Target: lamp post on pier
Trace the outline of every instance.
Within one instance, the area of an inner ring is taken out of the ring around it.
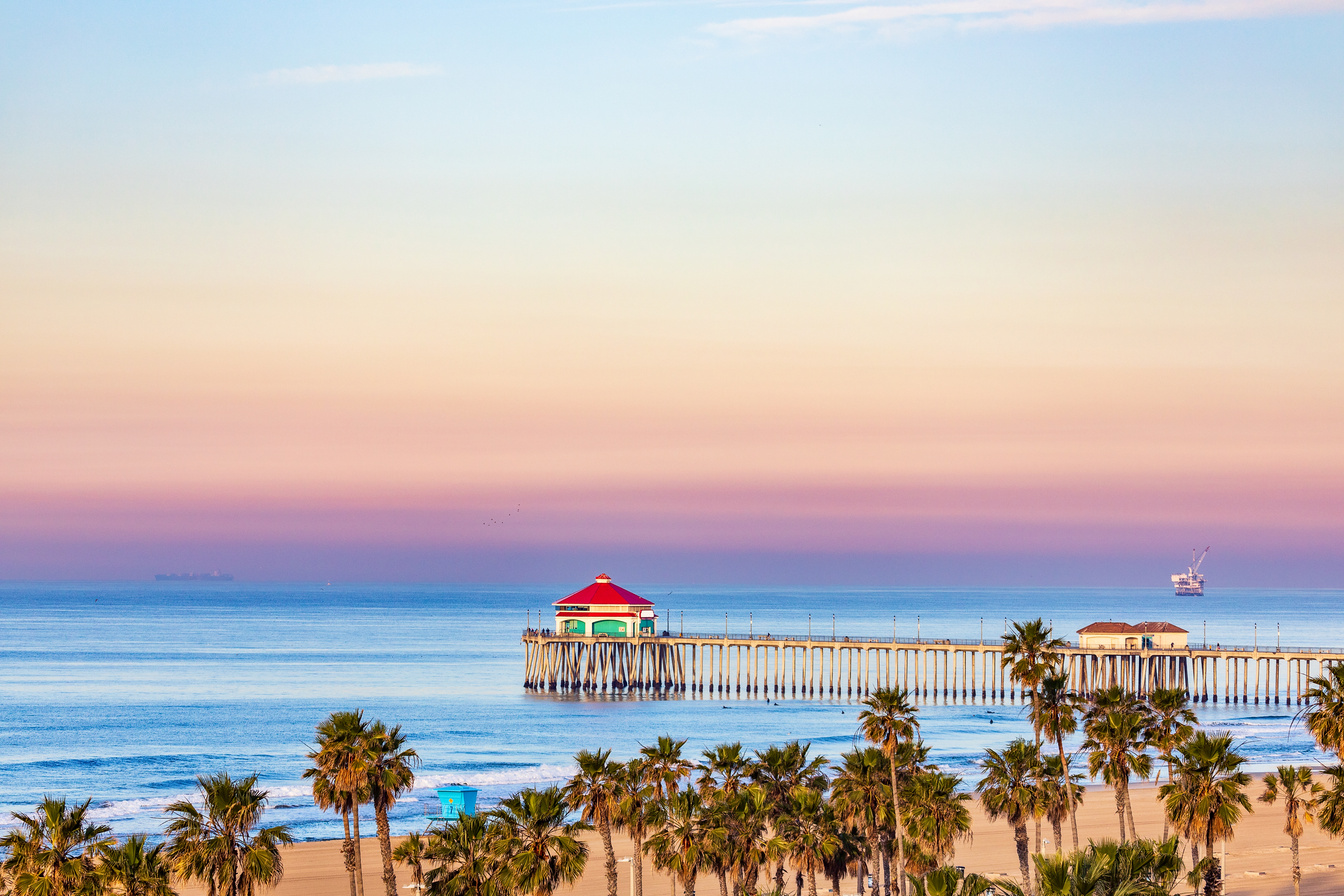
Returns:
[[[917,614],[917,633],[916,644],[921,643],[921,617]]]
[[[724,635],[725,641],[728,637],[728,614],[729,613],[725,612],[725,626],[724,631],[725,633]]]
[[[832,641],[834,641],[836,637],[836,617],[833,613],[833,626]]]
[[[749,613],[749,638],[754,638],[754,613]]]
[[[1279,652],[1280,648],[1280,624],[1276,622],[1276,652]]]
[[[984,617],[980,617],[980,646],[984,646]]]
[[[811,641],[812,637],[812,617],[810,613],[808,616],[808,640]]]

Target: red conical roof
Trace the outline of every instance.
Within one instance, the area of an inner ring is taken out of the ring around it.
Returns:
[[[597,575],[594,583],[577,592],[561,600],[554,602],[553,606],[580,605],[620,605],[646,607],[653,607],[653,603],[628,590],[612,584],[610,577],[605,574]]]

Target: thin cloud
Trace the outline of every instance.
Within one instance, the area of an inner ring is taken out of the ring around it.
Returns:
[[[819,32],[880,31],[931,25],[967,29],[1007,28],[1036,29],[1070,25],[1122,25],[1231,20],[1339,12],[1344,11],[1344,0],[944,0],[931,2],[890,5],[860,5],[833,12],[811,14],[743,18],[704,26],[704,31],[721,38],[748,39]]]
[[[278,69],[267,72],[256,79],[259,83],[285,85],[300,84],[309,85],[386,79],[417,78],[438,76],[444,74],[441,66],[434,64],[418,64],[399,62],[346,65],[324,65]]]

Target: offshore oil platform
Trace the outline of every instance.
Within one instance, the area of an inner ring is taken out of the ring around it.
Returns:
[[[1171,578],[1177,596],[1202,596],[1204,592],[1205,577],[1198,572],[1211,547],[1206,547],[1205,551],[1199,555],[1197,549],[1192,549],[1192,562],[1185,573],[1172,574]]]

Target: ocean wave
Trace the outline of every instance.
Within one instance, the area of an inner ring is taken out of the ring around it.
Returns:
[[[133,798],[92,803],[87,814],[88,819],[104,821],[134,818],[143,815],[161,813],[171,803],[181,800],[192,800],[195,794],[182,794],[173,796],[163,796],[148,798]]]

